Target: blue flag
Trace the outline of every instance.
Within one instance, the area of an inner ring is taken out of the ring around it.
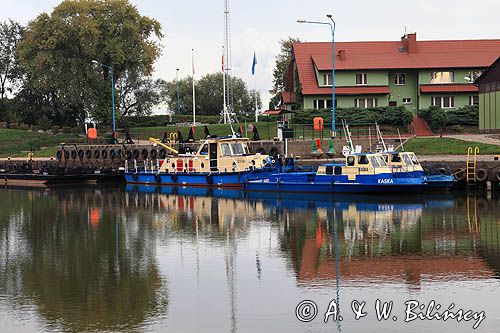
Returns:
[[[255,67],[257,64],[256,54],[254,50],[254,54],[252,68],[252,75],[256,74],[255,73]]]

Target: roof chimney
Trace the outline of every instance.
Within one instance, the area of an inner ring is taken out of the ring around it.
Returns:
[[[417,51],[417,44],[416,33],[411,33],[409,34],[405,34],[402,38],[401,36],[402,45],[406,52],[409,53],[416,53]]]
[[[342,49],[338,51],[337,54],[338,58],[341,60],[345,60],[346,54],[346,50],[344,49]]]

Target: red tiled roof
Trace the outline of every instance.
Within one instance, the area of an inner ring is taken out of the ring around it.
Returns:
[[[446,68],[487,68],[500,54],[500,39],[498,40],[455,40],[433,41],[418,41],[415,53],[400,52],[400,48],[403,44],[399,41],[365,42],[335,42],[335,51],[344,50],[344,56],[335,56],[335,70],[354,70],[403,69]],[[331,70],[332,55],[331,50],[331,43],[325,42],[314,42],[312,43],[293,43],[293,53],[297,66],[299,78],[302,85],[303,93],[307,94],[310,89],[317,88],[314,65],[320,70]]]
[[[478,92],[478,87],[473,85],[474,84],[437,84],[431,85],[433,84],[429,85],[422,85],[421,84],[420,89],[422,93],[430,93],[451,92]]]
[[[289,92],[283,91],[282,94],[283,103],[286,104],[292,104],[296,102],[296,97],[294,93],[293,92]]]
[[[293,111],[280,109],[281,110],[267,110],[262,113],[264,115],[278,115],[294,113]]]
[[[367,94],[365,95],[378,94],[389,94],[390,92],[389,86],[351,86],[347,87],[344,86],[340,87],[335,87],[335,95],[360,95]],[[326,87],[310,87],[307,89],[303,89],[303,94],[308,95],[316,95],[331,94],[333,89]]]

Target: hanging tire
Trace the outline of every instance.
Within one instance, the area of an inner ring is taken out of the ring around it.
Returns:
[[[117,149],[116,152],[116,156],[117,158],[121,158],[122,154],[122,150],[121,149]]]
[[[130,161],[133,159],[133,155],[132,151],[128,150],[126,150],[125,155],[126,159]]]
[[[66,160],[69,159],[70,155],[71,154],[67,151],[64,151],[64,156]]]
[[[104,149],[101,151],[101,155],[103,159],[107,159],[108,153],[107,154],[107,150]]]
[[[109,154],[111,159],[115,159],[116,155],[116,151],[115,149],[111,149]]]
[[[438,171],[441,175],[447,175],[447,170],[444,168],[439,168]]]
[[[134,149],[133,151],[133,155],[134,159],[138,159],[140,155],[140,153],[138,149]]]
[[[495,176],[498,182],[499,181],[500,183],[500,170],[499,168],[496,172]]]
[[[211,175],[207,175],[206,178],[206,183],[208,184],[212,184],[213,182],[213,176]]]
[[[156,159],[158,154],[157,150],[155,149],[151,149],[150,154],[150,155],[152,159]]]
[[[82,150],[78,150],[78,156],[81,160],[85,155],[85,152]]]
[[[85,153],[86,157],[89,159],[91,159],[92,155],[92,151],[89,149],[87,149]]]
[[[165,159],[167,155],[167,152],[165,148],[161,148],[159,152],[159,155],[160,159]]]
[[[143,159],[147,159],[147,158],[149,154],[148,150],[146,149],[142,149],[141,154],[141,155]]]
[[[481,168],[476,171],[476,180],[479,182],[483,182],[487,180],[488,176],[488,171],[486,169],[482,168]]]
[[[100,156],[100,152],[97,148],[95,151],[94,149],[94,158],[98,159]]]
[[[457,181],[461,181],[465,179],[466,174],[464,170],[459,170],[454,173],[454,177]]]
[[[62,152],[63,151],[59,150],[56,152],[56,156],[57,160],[61,160],[62,156]]]

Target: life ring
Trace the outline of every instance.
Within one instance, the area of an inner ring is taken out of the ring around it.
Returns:
[[[85,153],[86,156],[89,160],[92,156],[92,151],[89,149],[87,149]]]
[[[154,177],[156,182],[159,183],[161,182],[161,175],[159,174],[155,174],[155,175]]]
[[[163,159],[167,156],[167,152],[165,148],[161,148],[159,152],[159,156],[162,160]]]
[[[212,175],[207,175],[206,178],[206,182],[207,184],[211,184],[213,183],[213,179]]]
[[[107,150],[103,149],[101,153],[101,155],[103,159],[107,159],[108,154]]]
[[[65,159],[69,159],[70,155],[71,154],[67,151],[64,151],[64,155]]]
[[[138,159],[140,154],[138,149],[134,149],[133,151],[133,155],[134,159]]]
[[[158,154],[157,150],[155,149],[151,149],[150,154],[150,155],[152,159],[156,159]]]
[[[500,170],[499,168],[496,172],[496,176],[495,174],[497,181],[500,181]]]
[[[116,151],[115,149],[111,149],[109,154],[111,159],[114,159],[116,156]]]
[[[143,150],[142,148],[141,155],[144,160],[145,159],[147,158],[149,154],[148,150],[144,148]]]
[[[487,180],[488,176],[488,171],[486,169],[482,168],[481,168],[476,171],[476,180],[480,182],[483,182]]]
[[[466,175],[464,170],[460,170],[454,173],[454,177],[457,181],[461,181],[464,180]]]
[[[132,161],[133,156],[132,151],[128,150],[126,150],[125,155],[126,159],[130,161],[131,159]]]
[[[62,157],[62,151],[60,150],[59,149],[56,153],[56,157],[59,161]]]
[[[97,148],[95,151],[94,149],[94,158],[98,159],[100,156],[100,152]]]
[[[81,160],[85,155],[85,152],[83,150],[79,149],[78,152],[78,156]]]
[[[178,179],[178,175],[176,174],[171,174],[171,176],[172,182],[176,183]]]

